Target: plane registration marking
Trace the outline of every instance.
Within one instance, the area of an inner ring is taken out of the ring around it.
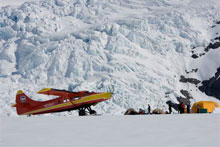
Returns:
[[[44,105],[45,108],[49,107],[54,105],[54,101],[53,103],[49,103]]]

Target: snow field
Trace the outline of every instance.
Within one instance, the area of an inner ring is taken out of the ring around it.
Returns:
[[[200,147],[218,147],[220,143],[219,139],[220,135],[220,114],[184,114],[182,115],[154,115],[132,116],[96,116],[76,117],[72,116],[66,117],[55,117],[50,116],[46,117],[42,116],[38,117],[19,117],[1,118],[0,136],[0,145],[5,147],[14,146],[30,147],[47,146],[47,147],[54,146],[88,147],[99,146],[112,146],[116,147],[129,146],[146,146],[163,146],[171,147],[178,146],[183,147],[187,146]]]

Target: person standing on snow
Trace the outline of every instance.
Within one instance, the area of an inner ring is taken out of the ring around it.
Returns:
[[[181,112],[181,104],[182,103],[178,104],[178,114],[182,113]]]
[[[149,104],[148,105],[148,114],[151,114],[151,108]]]
[[[201,106],[197,105],[197,113],[201,112],[200,111],[200,107]]]
[[[172,112],[172,108],[170,103],[169,105],[169,114],[173,113]]]
[[[187,104],[187,113],[190,113],[190,104]]]
[[[180,109],[179,107],[180,111],[180,114],[184,113],[185,106],[183,102],[182,101],[179,105]]]

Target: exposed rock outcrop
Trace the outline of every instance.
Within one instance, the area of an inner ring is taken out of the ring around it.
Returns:
[[[220,42],[214,42],[216,43],[211,43],[206,47],[204,51],[208,52],[210,49],[216,49],[220,47]]]
[[[192,84],[198,85],[201,81],[197,79],[193,78],[186,78],[182,75],[181,74],[180,81],[180,82],[187,83],[188,82]]]
[[[206,80],[202,82],[202,86],[199,87],[199,91],[200,89],[201,91],[206,93],[207,95],[215,97],[220,100],[220,67],[216,70],[218,71],[214,74],[216,75],[214,76],[208,80]]]

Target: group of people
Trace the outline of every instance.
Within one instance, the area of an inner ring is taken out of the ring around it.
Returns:
[[[168,104],[168,111],[164,112],[163,110],[158,108],[153,110],[151,113],[151,107],[148,103],[148,110],[147,112],[143,109],[140,108],[139,111],[136,111],[132,108],[128,109],[125,113],[125,115],[134,115],[149,114],[171,114],[173,113],[172,108],[173,106],[170,104]],[[177,109],[178,113],[182,114],[183,113],[190,113],[190,104],[185,105],[183,102],[179,102],[181,103],[176,105],[178,105],[178,108]]]
[[[180,102],[180,104],[178,104],[178,113],[182,114],[183,113],[191,113],[190,108],[190,104],[185,105],[183,102]],[[172,107],[170,103],[169,105],[169,114],[173,113],[172,112]]]

